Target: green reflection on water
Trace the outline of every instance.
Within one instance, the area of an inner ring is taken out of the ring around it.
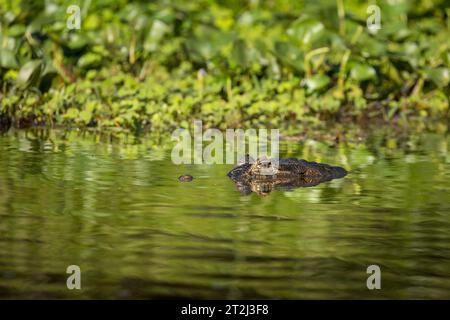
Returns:
[[[291,191],[274,191],[267,197],[241,195],[226,175],[231,165],[174,165],[170,160],[170,145],[144,139],[112,140],[108,137],[72,131],[14,131],[0,137],[0,298],[158,298],[162,297],[209,298],[450,298],[450,197],[448,137],[430,134],[411,138],[395,147],[384,135],[370,137],[366,143],[347,143],[332,147],[328,144],[311,141],[304,143],[285,142],[281,147],[283,157],[296,157],[343,166],[351,172],[347,177],[309,188],[301,188]],[[366,288],[366,267],[377,263],[382,269],[382,290],[372,292]],[[71,291],[66,288],[66,267],[73,264],[80,265],[82,273],[82,291]],[[179,183],[176,178],[186,172],[196,177],[191,183]]]

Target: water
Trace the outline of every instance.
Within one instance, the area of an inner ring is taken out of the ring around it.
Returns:
[[[334,146],[322,142],[308,141],[304,143],[285,142],[281,147],[283,156],[296,157],[343,166],[351,172],[347,177],[308,188],[301,188],[291,191],[274,191],[265,197],[254,194],[242,196],[226,175],[231,165],[194,165],[176,166],[170,162],[170,148],[162,148],[142,138],[142,142],[119,140],[87,133],[55,131],[12,131],[0,137],[0,298],[284,298],[288,299],[331,298],[450,298],[450,168],[449,139],[443,135],[425,134],[396,141],[384,134],[375,135],[364,143],[354,141]],[[381,290],[368,290],[366,268],[373,263],[381,267]],[[81,290],[68,290],[66,269],[70,264],[81,267]],[[177,177],[187,172],[196,178],[191,182],[178,182]]]

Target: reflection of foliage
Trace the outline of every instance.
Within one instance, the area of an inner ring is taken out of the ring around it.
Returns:
[[[85,270],[94,270],[89,283],[94,290],[82,290],[82,298],[116,298],[119,288],[126,288],[132,298],[175,297],[230,298],[230,291],[237,298],[253,298],[257,295],[266,298],[350,298],[354,297],[373,298],[373,292],[361,288],[361,279],[366,266],[376,261],[386,266],[383,276],[389,288],[415,288],[415,290],[381,290],[385,298],[448,298],[449,285],[441,279],[447,279],[450,268],[448,209],[450,201],[449,166],[449,137],[430,134],[407,135],[404,142],[395,140],[398,135],[380,131],[367,139],[367,143],[342,143],[333,149],[322,140],[282,144],[282,155],[342,165],[351,171],[347,177],[315,187],[287,192],[275,192],[264,198],[256,196],[243,199],[226,176],[229,167],[200,165],[174,166],[170,160],[170,145],[145,138],[140,144],[134,135],[122,132],[93,134],[83,130],[16,130],[0,138],[0,225],[2,229],[0,252],[1,270],[14,270],[14,277],[3,277],[2,284],[10,296],[29,298],[31,292],[41,298],[73,298],[73,294],[52,279],[77,258]],[[199,178],[192,183],[178,183],[177,176],[188,172]],[[330,291],[330,283],[341,289]],[[110,270],[96,274],[95,270]],[[417,282],[418,274],[424,281]]]
[[[423,1],[419,3],[381,1],[382,29],[374,36],[366,28],[366,3],[353,1],[325,1],[292,4],[288,1],[277,1],[263,4],[232,2],[227,8],[211,0],[191,2],[181,1],[159,1],[153,3],[118,1],[87,1],[81,6],[82,30],[67,30],[66,25],[68,1],[23,1],[19,3],[0,0],[0,77],[2,104],[1,112],[19,120],[31,120],[35,123],[63,123],[81,126],[122,127],[135,129],[152,128],[160,129],[184,122],[195,116],[200,116],[211,125],[298,124],[299,118],[315,123],[317,116],[328,116],[340,112],[355,116],[367,114],[391,119],[397,115],[441,116],[447,112],[450,74],[449,33],[449,9],[445,9],[445,0]]]

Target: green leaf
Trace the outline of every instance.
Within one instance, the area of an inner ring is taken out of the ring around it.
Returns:
[[[73,33],[75,34],[71,34],[66,44],[69,49],[73,51],[81,51],[85,49],[88,45],[89,41],[86,36],[78,34],[79,33]]]
[[[31,60],[21,67],[16,82],[19,88],[27,88],[31,86],[35,86],[37,83],[41,74],[42,70],[42,61],[40,60]]]
[[[242,68],[246,68],[248,64],[248,61],[247,54],[249,50],[246,44],[242,39],[239,39],[234,42],[233,47],[231,59],[232,64],[235,66]]]
[[[374,68],[372,66],[365,64],[355,63],[352,68],[351,66],[350,73],[350,77],[355,80],[359,82],[368,80],[376,78],[376,72]]]
[[[101,56],[95,53],[88,53],[84,55],[78,60],[77,66],[81,68],[86,69],[94,68],[100,66],[102,61],[103,60]]]
[[[192,39],[188,39],[186,42],[188,48],[191,54],[198,55],[201,59],[205,60],[209,60],[216,56],[224,46],[228,45],[229,43],[233,41],[233,35],[229,33],[224,32],[214,31],[209,28],[204,27],[199,29],[198,33],[200,34],[199,37]]]
[[[14,69],[18,68],[18,64],[15,56],[13,51],[10,50],[5,48],[0,48],[0,67],[8,69]]]
[[[24,25],[20,24],[16,24],[12,26],[8,29],[8,35],[12,37],[21,37],[24,35],[26,28]]]
[[[275,48],[274,54],[284,65],[289,67],[299,72],[304,72],[304,56],[302,52],[295,46],[290,43],[284,42],[275,42]]]
[[[155,20],[152,25],[151,30],[146,39],[144,43],[144,49],[151,52],[156,50],[158,47],[158,45],[161,41],[165,35],[167,33],[170,31],[170,27],[165,23],[159,20]]]
[[[80,120],[86,124],[88,124],[90,121],[92,117],[92,111],[88,110],[84,110],[80,112],[79,115]]]
[[[426,72],[427,79],[431,80],[436,86],[442,88],[442,87],[446,87],[449,83],[450,79],[450,68],[440,67],[434,69],[428,70],[427,74]]]
[[[331,79],[327,76],[322,74],[317,74],[306,80],[306,85],[307,87],[309,92],[313,92],[318,91],[324,88],[329,84],[330,80]]]
[[[361,55],[364,57],[374,57],[378,58],[386,55],[386,44],[383,42],[373,38],[371,38],[363,34],[357,44],[361,51]]]
[[[320,21],[307,17],[302,17],[294,22],[291,26],[287,31],[289,36],[297,41],[302,45],[308,45],[312,43],[321,38],[324,32],[324,25]]]
[[[79,114],[79,110],[76,108],[72,107],[68,109],[64,115],[64,118],[69,119],[74,119],[78,118]]]

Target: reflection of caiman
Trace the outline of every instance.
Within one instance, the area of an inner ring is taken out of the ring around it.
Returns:
[[[7,132],[11,124],[11,120],[5,115],[0,112],[0,133]],[[1,99],[1,95],[0,97]]]
[[[245,161],[230,171],[228,175],[236,184],[239,191],[244,194],[250,194],[252,191],[258,194],[263,195],[270,193],[274,189],[283,189],[287,190],[302,187],[311,187],[330,180],[343,177],[347,174],[346,170],[340,167],[330,165],[291,158],[287,159],[281,159],[277,161],[266,159],[265,158],[254,161],[247,155]]]

